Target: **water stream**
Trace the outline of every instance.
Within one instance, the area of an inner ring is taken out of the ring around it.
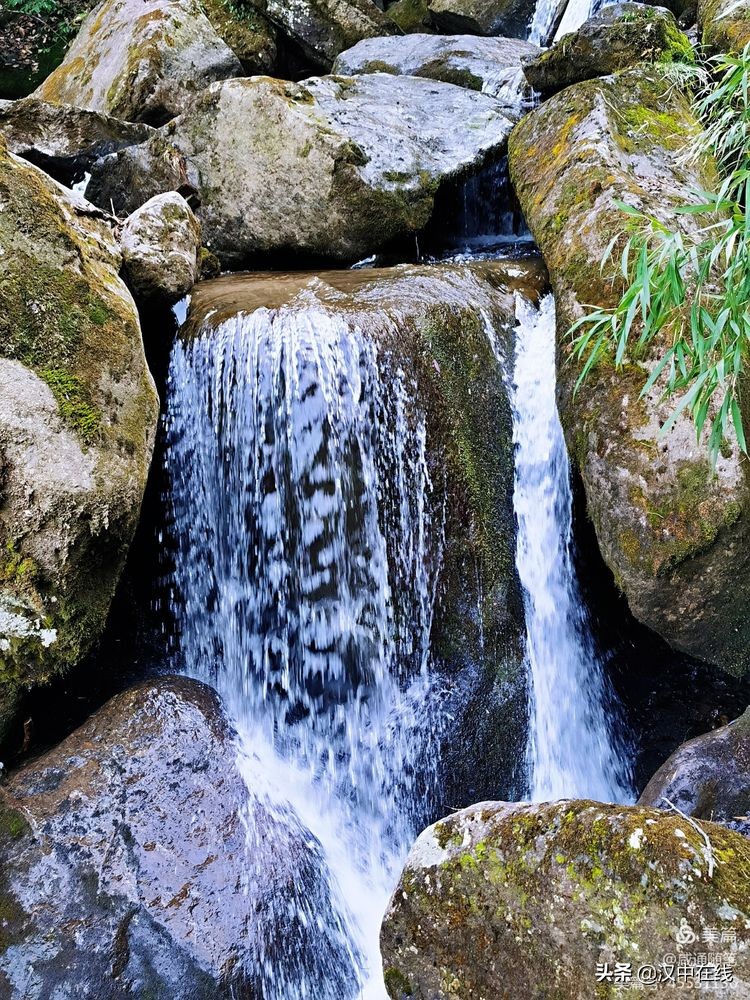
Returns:
[[[553,296],[546,296],[538,311],[519,298],[514,373],[514,440],[516,448],[514,501],[517,523],[517,568],[524,592],[527,638],[526,652],[530,678],[528,758],[530,797],[537,802],[565,798],[590,798],[601,801],[624,802],[632,798],[629,755],[620,731],[618,709],[595,649],[586,609],[579,594],[572,557],[572,499],[569,461],[556,404],[555,313]]]
[[[304,309],[285,308],[238,315],[175,346],[170,367],[167,458],[175,538],[174,606],[181,642],[176,666],[217,688],[242,739],[242,763],[251,797],[247,820],[251,854],[261,850],[266,830],[257,828],[254,804],[314,843],[327,873],[325,899],[310,899],[304,884],[292,896],[282,891],[264,916],[265,940],[277,941],[274,954],[252,971],[265,1000],[305,997],[333,1000],[384,995],[378,949],[379,922],[407,852],[429,811],[437,754],[431,747],[442,724],[430,707],[429,641],[435,580],[442,545],[440,512],[432,510],[432,490],[425,460],[425,418],[407,405],[415,390],[402,373],[390,373],[386,392],[374,346],[350,323],[310,304]],[[318,945],[307,959],[304,938],[309,925],[317,927]]]

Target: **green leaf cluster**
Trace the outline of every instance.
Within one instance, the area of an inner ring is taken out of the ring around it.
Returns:
[[[657,348],[661,355],[642,389],[643,396],[658,384],[666,397],[675,397],[675,408],[662,429],[667,433],[683,410],[691,413],[699,439],[706,427],[708,450],[714,463],[732,427],[742,451],[748,453],[742,414],[742,379],[750,344],[750,54],[749,44],[740,56],[724,55],[712,60],[711,82],[696,98],[696,110],[706,129],[693,155],[713,154],[720,164],[722,180],[717,190],[696,192],[694,202],[676,207],[667,223],[623,203],[617,203],[626,217],[623,231],[610,243],[601,266],[606,268],[626,235],[618,267],[626,289],[613,309],[589,306],[586,314],[571,328],[573,355],[582,364],[577,389],[601,360],[614,356],[616,368]],[[680,216],[692,215],[693,227],[679,227]]]

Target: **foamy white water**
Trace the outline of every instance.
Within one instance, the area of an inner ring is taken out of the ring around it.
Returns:
[[[427,464],[424,415],[413,416],[415,388],[399,370],[382,379],[375,347],[353,320],[329,313],[312,298],[303,305],[236,316],[174,346],[169,377],[167,465],[176,545],[173,605],[182,644],[176,666],[216,687],[241,738],[241,762],[250,801],[247,819],[249,857],[268,858],[268,817],[283,837],[300,838],[317,854],[325,885],[317,897],[304,886],[285,886],[264,906],[252,973],[265,1000],[384,998],[378,939],[380,921],[406,855],[429,808],[441,721],[430,707],[429,645],[435,580],[442,550],[442,510],[434,511]]]
[[[617,707],[593,645],[587,614],[579,593],[571,553],[572,503],[569,462],[556,402],[555,313],[553,296],[546,296],[538,310],[520,297],[517,301],[517,327],[514,374],[514,440],[516,450],[514,504],[517,521],[517,567],[524,593],[527,638],[526,651],[530,676],[528,763],[531,800],[542,801],[564,798],[591,798],[603,801],[624,802],[632,800],[627,751],[618,732]]]

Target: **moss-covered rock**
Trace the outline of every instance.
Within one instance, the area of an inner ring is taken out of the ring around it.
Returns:
[[[202,6],[216,32],[232,50],[239,59],[245,74],[250,75],[269,73],[273,70],[277,56],[276,31],[272,24],[245,0],[201,0]]]
[[[618,199],[674,224],[691,225],[690,216],[673,217],[671,208],[692,201],[696,190],[710,189],[716,178],[715,165],[705,158],[696,164],[688,155],[700,130],[684,97],[654,69],[642,69],[572,86],[554,97],[518,125],[510,140],[510,169],[525,216],[549,268],[557,304],[560,359],[559,405],[568,443],[583,479],[588,509],[603,556],[635,615],[678,648],[734,672],[744,672],[750,660],[750,548],[748,544],[748,488],[738,446],[728,441],[714,471],[709,464],[705,441],[697,442],[691,419],[683,415],[666,436],[660,430],[675,405],[662,397],[659,384],[642,399],[641,391],[665,344],[656,344],[649,357],[629,357],[621,370],[604,360],[576,395],[573,391],[580,367],[570,357],[569,327],[589,305],[613,306],[623,290],[614,262],[602,273],[601,262],[611,239],[624,228],[624,215],[615,203]]]
[[[281,815],[270,810],[266,793],[248,786],[239,765],[235,735],[227,724],[214,691],[186,678],[165,677],[143,684],[113,699],[59,746],[9,776],[0,791],[0,989],[7,1000],[48,1000],[53,996],[85,995],[101,1000],[176,1000],[232,1000],[263,995],[257,982],[269,957],[269,944],[283,934],[285,946],[313,984],[335,967],[347,996],[355,993],[354,959],[328,921],[322,927],[315,919],[315,906],[331,908],[330,888],[319,843],[288,806]],[[248,819],[258,835],[252,847],[248,841]]]
[[[690,740],[678,748],[650,780],[639,801],[643,805],[668,809],[671,804],[688,815],[721,823],[750,837],[750,708],[743,716],[720,728]]]
[[[337,55],[363,38],[389,35],[400,32],[398,26],[371,0],[293,0],[248,0],[258,11],[278,27],[281,33],[299,49],[314,67],[328,71]]]
[[[679,29],[673,15],[668,10],[639,3],[620,3],[605,8],[587,21],[578,31],[565,35],[547,51],[525,63],[524,72],[531,85],[545,97],[575,83],[616,72],[642,62],[694,62],[695,54],[689,40]]]
[[[698,23],[703,45],[710,51],[716,53],[730,52],[739,54],[750,41],[750,2],[746,0],[698,0]]]
[[[420,230],[429,220],[440,184],[478,169],[488,157],[501,155],[512,124],[498,104],[465,88],[418,78],[376,73],[355,77],[323,76],[297,84],[261,77],[216,83],[204,91],[185,114],[163,128],[153,140],[103,161],[95,170],[86,196],[102,207],[130,214],[148,197],[189,183],[199,194],[204,241],[228,269],[243,266],[261,254],[287,252],[352,260],[366,256],[393,238]]]
[[[661,973],[682,963],[694,969],[708,961],[696,952],[725,951],[730,975],[711,987],[717,997],[746,996],[750,990],[750,841],[720,826],[706,822],[699,831],[681,817],[639,807],[617,807],[582,800],[539,804],[480,803],[430,826],[415,842],[380,929],[386,984],[393,1000],[448,1000],[454,998],[587,1000],[623,996],[623,985],[611,977],[616,961],[630,965],[632,976],[626,995],[641,999],[654,993],[637,974],[640,967],[654,966]],[[672,997],[687,998],[696,992],[689,975],[682,979],[675,975],[673,985],[663,987]],[[597,968],[607,965],[610,979],[597,977]]]
[[[182,111],[195,93],[213,81],[242,74],[242,68],[237,57],[215,31],[197,0],[103,0],[86,19],[61,64],[35,91],[35,96],[50,103],[65,104],[106,113],[125,120],[161,124]]]
[[[118,276],[120,256],[111,232],[86,203],[67,194],[39,170],[12,157],[3,146],[0,150],[0,545],[0,738],[6,734],[15,704],[24,691],[73,666],[89,650],[101,632],[137,519],[151,456],[158,409],[154,386],[145,361],[134,301]]]
[[[432,20],[440,31],[447,33],[527,38],[535,7],[534,0],[429,0],[429,9]]]
[[[387,7],[387,14],[404,33],[428,33],[435,30],[430,14],[428,0],[399,0]]]
[[[435,79],[483,92],[499,100],[509,115],[521,116],[519,93],[524,91],[523,78],[519,73],[523,59],[532,59],[540,53],[538,47],[528,42],[515,39],[454,35],[443,36],[437,35],[414,34],[401,37],[366,39],[340,55],[335,62],[333,72],[345,75],[376,72],[384,72]]]
[[[198,272],[198,254],[201,244],[201,227],[186,201],[177,192],[169,192],[150,199],[126,220],[121,233],[120,242],[123,258],[123,275],[137,302],[145,304],[157,302],[172,304],[185,296],[195,283]]]

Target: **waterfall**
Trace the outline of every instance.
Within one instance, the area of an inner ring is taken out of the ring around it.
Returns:
[[[425,418],[416,401],[416,388],[398,367],[384,375],[376,347],[354,319],[327,310],[308,292],[301,308],[260,309],[212,324],[210,316],[195,336],[175,343],[169,371],[166,458],[175,549],[172,604],[180,642],[174,666],[216,687],[238,732],[251,805],[246,818],[250,857],[260,851],[269,831],[257,825],[254,803],[281,828],[296,830],[313,845],[328,876],[325,900],[306,898],[305,890],[282,888],[260,916],[258,968],[251,970],[264,1000],[337,1000],[384,995],[378,945],[379,922],[405,856],[426,817],[436,779],[436,740],[442,723],[430,706],[429,644],[435,583],[442,549],[441,509],[435,509],[426,458]],[[310,926],[315,929],[316,943],[305,951]]]
[[[538,311],[523,299],[518,298],[514,380],[514,439],[516,450],[514,501],[517,523],[517,568],[524,592],[530,689],[528,758],[531,798],[538,801],[566,798],[590,798],[603,801],[631,801],[632,795],[626,750],[619,735],[616,702],[594,648],[587,615],[578,590],[571,554],[572,503],[569,462],[556,404],[555,329],[554,299],[547,295]]]
[[[529,32],[529,41],[540,46],[549,45],[566,35],[579,29],[595,10],[598,5],[596,0],[541,0],[537,0]]]

